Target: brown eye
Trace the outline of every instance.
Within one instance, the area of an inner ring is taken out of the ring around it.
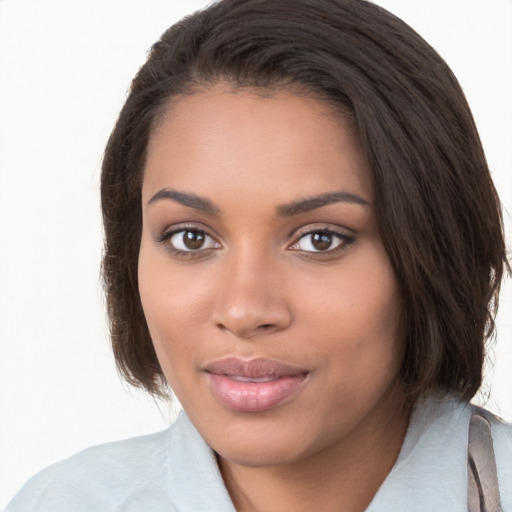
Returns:
[[[192,231],[184,231],[183,234],[183,243],[187,248],[191,250],[195,250],[199,249],[203,246],[205,241],[205,237],[204,233]]]
[[[181,230],[174,233],[169,239],[170,244],[177,250],[180,251],[187,252],[203,250],[215,247],[217,245],[213,238],[208,235],[203,231],[199,230],[188,229],[186,230]]]
[[[331,246],[333,241],[333,236],[329,233],[314,233],[311,237],[311,243],[314,248],[319,251],[325,251],[332,247]]]
[[[325,230],[320,230],[316,231],[312,231],[301,236],[295,244],[291,248],[295,250],[299,250],[305,252],[329,252],[342,247],[351,243],[352,239],[350,236]]]

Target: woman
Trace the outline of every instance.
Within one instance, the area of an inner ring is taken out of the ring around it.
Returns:
[[[225,0],[174,25],[155,46],[136,78],[106,149],[102,179],[102,203],[106,240],[104,272],[116,362],[129,381],[159,395],[174,390],[185,410],[168,432],[91,449],[47,470],[28,483],[7,510],[461,510],[512,506],[511,428],[466,404],[481,385],[484,343],[491,335],[500,282],[506,262],[499,205],[469,109],[454,76],[433,50],[404,23],[369,2],[300,0]]]

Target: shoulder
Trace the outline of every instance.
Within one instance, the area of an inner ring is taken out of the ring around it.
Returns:
[[[490,422],[493,442],[493,446],[496,462],[501,503],[504,510],[512,510],[512,424],[506,422],[500,418],[486,410],[473,405],[472,410],[483,416]]]
[[[28,481],[8,506],[5,512],[168,512],[183,510],[220,510],[234,512],[234,508],[224,484],[213,452],[190,421],[186,414],[182,412],[170,428],[160,433],[102,445],[91,448],[44,470]]]
[[[468,448],[467,447],[471,417],[475,414],[485,417],[490,425],[497,472],[501,503],[504,510],[512,510],[512,424],[508,423],[489,411],[481,407],[460,401],[453,397],[449,396],[441,400],[429,399],[419,405],[423,410],[417,411],[420,421],[416,423],[416,429],[420,430],[425,429],[435,436],[431,440],[430,448],[433,456],[447,460],[444,454],[450,454],[451,447],[458,443],[457,439],[460,439],[460,455],[463,455],[464,469],[466,469]],[[456,466],[455,457],[448,456],[449,464],[452,468]],[[465,471],[464,480],[468,479]],[[447,441],[443,447],[443,439]]]
[[[392,503],[394,510],[403,510],[409,512],[422,512],[426,510],[450,510],[450,512],[467,512],[468,454],[468,439],[470,420],[474,412],[479,412],[487,418],[491,426],[503,510],[512,510],[512,427],[489,412],[448,395],[436,397],[427,397],[420,400],[415,405],[403,446],[395,465],[378,492],[368,512],[387,510]]]
[[[165,484],[169,467],[168,449],[174,438],[183,434],[183,422],[177,421],[170,428],[155,434],[94,446],[43,470],[28,481],[8,506],[6,512],[18,512],[30,510],[36,512],[64,512],[131,510],[129,504],[134,495],[139,501],[141,493],[151,493],[150,509],[155,511],[175,509],[166,494]]]

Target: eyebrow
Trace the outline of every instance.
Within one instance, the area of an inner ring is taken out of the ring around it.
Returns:
[[[213,215],[218,215],[220,212],[219,208],[214,205],[213,202],[208,199],[189,192],[183,192],[167,189],[162,189],[149,199],[148,205],[162,199],[171,200],[188,207]]]
[[[335,203],[344,202],[365,206],[369,205],[368,201],[357,195],[349,192],[340,191],[325,193],[320,195],[308,197],[275,207],[278,216],[289,217]],[[162,199],[171,200],[188,207],[202,211],[211,215],[220,215],[220,209],[210,200],[192,193],[166,189],[161,189],[149,199],[148,205]]]
[[[336,192],[330,192],[316,196],[308,197],[286,204],[281,205],[276,208],[276,211],[279,216],[288,217],[319,208],[331,204],[341,202],[345,202],[364,206],[368,206],[370,203],[358,195],[349,192],[341,191]]]

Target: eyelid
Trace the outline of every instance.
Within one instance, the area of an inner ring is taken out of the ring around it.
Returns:
[[[194,223],[187,222],[169,226],[159,232],[160,233],[153,237],[155,242],[164,245],[166,249],[175,256],[182,258],[191,258],[204,256],[205,254],[221,247],[218,237],[212,234],[210,229],[199,223]],[[207,237],[214,241],[215,247],[200,248],[196,250],[185,250],[175,247],[170,241],[172,237],[181,232],[186,232],[188,231],[194,231],[202,233]]]
[[[214,248],[217,243],[214,238],[209,235],[203,231],[198,230],[194,229],[182,229],[172,232],[166,237],[171,246],[176,250],[180,252],[199,252]],[[188,233],[192,233],[199,234],[203,237],[202,244],[200,247],[194,249],[186,247],[185,236]],[[180,233],[182,239],[180,242],[179,238]],[[173,240],[177,237],[177,240]]]
[[[345,251],[355,240],[355,234],[352,230],[338,226],[323,224],[303,226],[292,234],[293,242],[288,245],[287,249],[304,255],[313,257],[332,256]],[[211,229],[201,223],[193,222],[185,222],[166,227],[157,235],[153,237],[156,242],[166,246],[166,249],[175,255],[182,258],[190,258],[203,256],[213,250],[221,248],[222,244],[219,241],[219,237],[211,233]],[[196,231],[202,233],[213,241],[216,246],[187,250],[179,249],[169,242],[172,237],[178,233],[187,231]],[[329,234],[340,239],[340,243],[331,249],[321,250],[306,250],[296,246],[300,240],[316,233],[322,233]]]
[[[294,233],[294,240],[288,247],[288,249],[294,251],[314,257],[331,256],[345,251],[355,240],[355,233],[347,228],[334,227],[322,224],[320,225],[311,225],[305,226]],[[326,233],[338,238],[342,241],[335,247],[324,251],[319,250],[315,251],[309,251],[298,248],[292,248],[299,243],[299,241],[307,236],[315,234],[316,233]]]
[[[153,237],[155,241],[163,241],[163,239],[167,239],[174,234],[181,231],[188,231],[186,230],[203,232],[207,235],[216,240],[218,240],[217,236],[211,233],[213,231],[208,227],[199,222],[181,222],[183,223],[172,224],[165,227],[159,230],[157,234]]]

